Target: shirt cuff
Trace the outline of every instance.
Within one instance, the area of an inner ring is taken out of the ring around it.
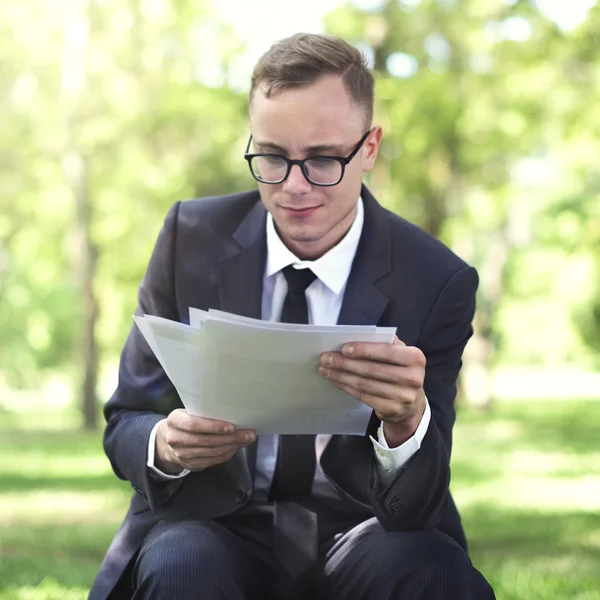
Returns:
[[[147,458],[147,467],[160,479],[169,480],[181,478],[190,473],[190,470],[184,468],[180,473],[173,475],[167,474],[160,470],[154,465],[155,457],[155,448],[157,431],[159,426],[165,419],[163,419],[154,426],[150,434],[149,439]]]
[[[371,436],[370,437],[373,444],[377,461],[384,471],[389,472],[399,471],[419,449],[426,433],[431,419],[431,410],[428,402],[426,398],[426,407],[422,418],[413,436],[396,448],[389,448],[384,434],[383,423],[381,423],[378,432],[378,441]]]

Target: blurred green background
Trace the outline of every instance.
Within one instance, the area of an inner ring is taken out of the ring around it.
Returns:
[[[222,0],[25,0],[0,3],[0,432],[0,599],[83,599],[105,551],[124,514],[130,488],[113,476],[101,449],[101,406],[114,388],[116,363],[136,306],[136,290],[166,211],[175,200],[247,189],[255,185],[242,158],[247,137],[246,96],[251,66],[273,41],[299,30],[333,32],[362,47],[377,75],[376,122],[384,127],[383,149],[368,183],[380,202],[438,236],[480,271],[481,281],[474,337],[467,349],[461,380],[453,465],[453,490],[464,517],[474,562],[492,582],[500,600],[600,599],[600,6],[593,0],[306,0],[302,2]]]

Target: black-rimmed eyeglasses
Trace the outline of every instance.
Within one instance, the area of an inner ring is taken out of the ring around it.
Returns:
[[[293,160],[281,155],[269,153],[248,153],[252,140],[251,134],[244,156],[248,163],[252,174],[257,181],[268,184],[280,184],[288,178],[293,165],[298,165],[307,181],[316,186],[334,186],[340,183],[344,175],[346,165],[355,157],[371,132],[369,129],[363,136],[347,157],[334,156],[314,156],[303,159]]]

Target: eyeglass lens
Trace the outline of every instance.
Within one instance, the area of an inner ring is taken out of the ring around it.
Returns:
[[[304,165],[305,173],[311,182],[317,184],[326,184],[337,183],[341,178],[343,168],[339,161],[321,157],[315,157],[305,160]],[[288,169],[288,163],[283,157],[275,156],[257,156],[252,159],[251,166],[254,175],[260,180],[267,183],[278,183],[285,179]]]

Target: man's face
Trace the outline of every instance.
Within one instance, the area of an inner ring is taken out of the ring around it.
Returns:
[[[281,154],[291,159],[302,159],[311,156],[348,156],[367,130],[364,110],[352,103],[341,78],[337,76],[323,76],[311,85],[277,92],[266,99],[259,86],[254,95],[250,108],[250,124],[253,137],[253,147],[250,152]],[[263,203],[272,216],[280,236],[284,242],[300,259],[316,259],[339,242],[346,233],[354,220],[357,200],[360,194],[363,173],[370,170],[373,166],[381,138],[381,128],[375,128],[358,153],[346,167],[344,177],[338,185],[327,187],[313,185],[306,179],[298,166],[293,166],[287,180],[280,184],[258,184]]]

